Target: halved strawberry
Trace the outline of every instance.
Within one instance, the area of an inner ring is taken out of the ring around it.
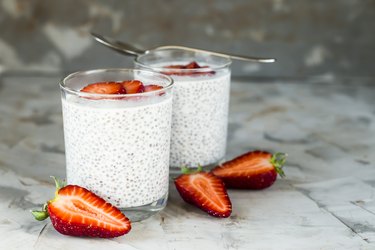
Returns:
[[[124,81],[121,83],[124,88],[125,88],[127,94],[132,94],[145,92],[144,91],[145,88],[142,82],[138,80],[127,80],[129,81]]]
[[[96,83],[93,83],[88,85],[81,89],[81,92],[95,93],[98,94],[126,94],[126,90],[125,89],[120,83],[116,82],[100,82]]]
[[[211,173],[201,172],[201,166],[195,171],[190,170],[187,168],[183,168],[183,174],[176,178],[174,182],[177,189],[181,196],[186,202],[196,206],[209,214],[209,215],[217,217],[229,217],[231,213],[232,209],[232,205],[227,193],[224,183],[218,178]]]
[[[286,154],[282,153],[277,153],[273,155],[271,153],[262,151],[252,151],[254,152],[249,152],[237,157],[234,159],[212,169],[211,173],[222,179],[228,188],[247,189],[263,189],[272,185],[277,178],[277,173],[283,178],[285,175],[282,168],[286,161]]]
[[[151,84],[153,85],[148,85],[144,86],[144,92],[149,92],[157,90],[164,88],[163,87],[159,85]]]
[[[63,187],[64,183],[55,179],[56,187],[55,198],[47,202],[43,207],[42,211],[32,211],[32,213],[37,220],[44,220],[49,216],[54,227],[57,231],[64,235],[108,238],[117,237],[126,234],[131,230],[131,223],[129,220],[120,210],[85,188],[75,185],[70,185]]]

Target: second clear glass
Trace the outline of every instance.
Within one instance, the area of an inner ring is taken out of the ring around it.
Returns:
[[[230,88],[230,69],[231,61],[225,58],[201,53],[191,52],[180,50],[161,50],[152,52],[137,57],[135,61],[136,68],[151,70],[169,75],[174,79],[174,93],[172,126],[171,147],[170,166],[172,172],[179,171],[180,167],[184,165],[194,168],[200,165],[208,168],[220,162],[224,158],[226,151],[229,100]],[[205,67],[194,69],[187,69],[165,68],[171,65],[185,65],[193,61],[197,62],[200,65]]]

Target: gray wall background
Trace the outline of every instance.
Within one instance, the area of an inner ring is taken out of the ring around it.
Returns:
[[[88,33],[92,31],[145,46],[152,46],[166,44],[178,44],[229,52],[258,56],[275,56],[278,60],[277,64],[269,65],[235,63],[233,70],[235,76],[276,77],[297,77],[329,75],[344,76],[375,77],[375,68],[372,60],[375,56],[375,0],[252,0],[148,1],[51,0],[0,0],[0,68],[12,71],[63,72],[102,67],[125,67],[133,65],[131,59],[117,54],[95,43]]]

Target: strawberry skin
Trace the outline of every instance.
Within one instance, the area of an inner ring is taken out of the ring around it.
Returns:
[[[138,80],[132,80],[128,81],[124,81],[121,83],[123,87],[126,91],[127,94],[131,94],[140,93],[144,92],[145,88],[142,82]]]
[[[188,174],[183,174],[176,178],[174,182],[177,189],[180,195],[184,201],[197,207],[206,212],[211,216],[224,218],[229,217],[232,211],[232,206],[224,184],[221,180],[210,173],[200,172],[196,173]]]
[[[100,82],[96,83],[93,83],[88,85],[81,89],[81,92],[93,93],[100,94],[126,94],[126,90],[125,89],[120,83],[116,82]]]
[[[223,180],[228,188],[245,189],[263,189],[272,185],[276,180],[279,173],[283,178],[284,174],[282,168],[286,160],[286,155],[281,153],[277,153],[274,155],[268,152],[262,151],[252,151],[244,154],[222,164],[223,165],[218,166],[211,170],[211,173]]]
[[[82,187],[75,185],[70,185],[63,187],[59,181],[55,179],[57,190],[56,188],[55,198],[47,202],[43,207],[42,211],[31,211],[37,220],[43,220],[49,217],[55,229],[62,234],[72,236],[88,237],[111,238],[120,236],[128,233],[131,229],[131,224],[129,220],[121,211],[92,192]]]

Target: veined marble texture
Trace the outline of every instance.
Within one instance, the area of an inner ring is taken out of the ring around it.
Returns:
[[[228,190],[233,204],[233,215],[226,219],[216,219],[183,202],[175,190],[174,185],[170,185],[170,198],[166,209],[159,214],[140,223],[134,223],[132,231],[127,235],[113,239],[98,239],[76,238],[61,235],[55,231],[49,222],[36,222],[28,211],[36,208],[53,196],[54,188],[50,175],[65,177],[65,165],[60,96],[58,85],[59,77],[52,76],[36,77],[14,75],[0,77],[0,249],[201,249],[375,249],[375,85],[363,79],[345,79],[270,81],[255,81],[233,82],[232,86],[227,159],[253,149],[287,152],[289,156],[285,170],[287,177],[279,180],[271,188],[261,191],[250,191]]]

